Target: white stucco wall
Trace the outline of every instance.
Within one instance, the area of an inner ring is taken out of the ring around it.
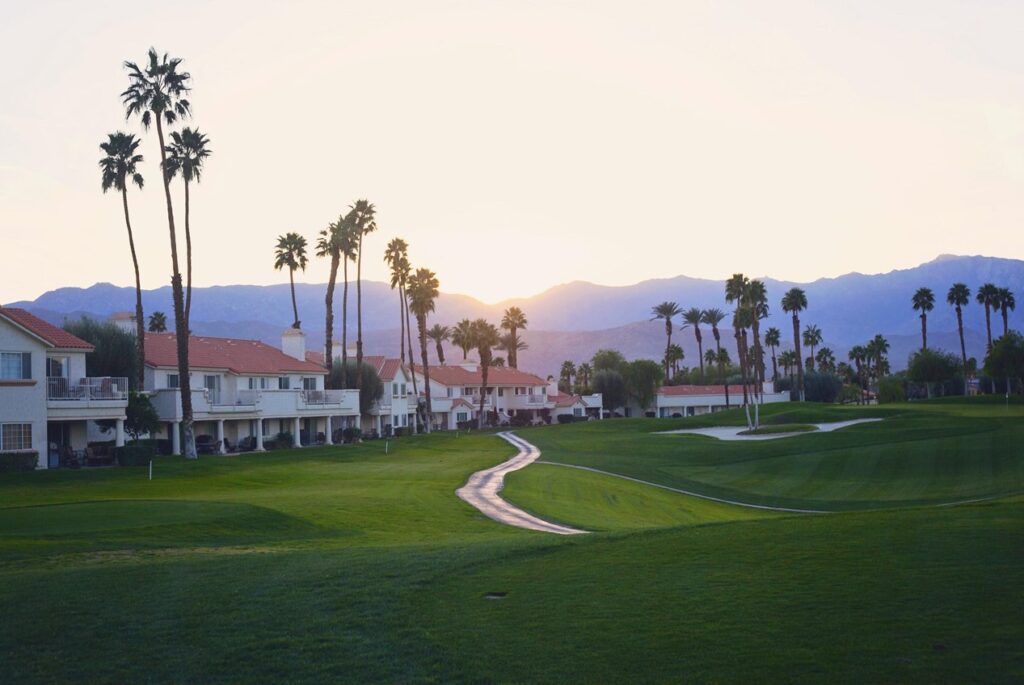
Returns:
[[[0,390],[0,423],[32,423],[32,449],[38,452],[40,457],[39,466],[46,468],[47,438],[46,365],[46,355],[47,347],[37,339],[25,333],[4,320],[0,320],[0,352],[28,352],[32,353],[31,366],[31,382],[26,384],[8,384],[1,381]]]

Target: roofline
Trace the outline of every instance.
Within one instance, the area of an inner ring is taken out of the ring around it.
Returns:
[[[6,321],[16,328],[30,336],[42,342],[48,347],[54,350],[61,351],[66,351],[89,352],[95,350],[95,346],[85,341],[81,341],[86,343],[87,347],[59,347],[49,340],[37,333],[31,330],[4,314],[3,307],[0,307],[0,316]]]

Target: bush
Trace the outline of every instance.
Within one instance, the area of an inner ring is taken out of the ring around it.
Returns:
[[[833,403],[839,398],[843,384],[841,379],[836,374],[811,371],[807,371],[804,380],[805,400],[810,402]]]
[[[513,427],[526,427],[532,424],[532,419],[526,413],[520,412],[511,417],[510,424]]]
[[[457,430],[468,431],[476,428],[476,422],[471,420],[465,421],[460,421],[456,423]]]
[[[358,442],[361,438],[361,429],[357,427],[346,427],[341,432],[342,439],[346,443],[351,443]]]
[[[880,379],[878,393],[878,404],[901,402],[905,400],[905,393],[903,381],[900,377],[891,376]]]
[[[140,443],[136,443],[114,448],[114,455],[117,462],[120,466],[140,466],[147,465],[156,455],[156,447],[152,444]]]
[[[38,452],[34,451],[26,451],[24,452],[0,452],[0,473],[9,472],[30,471],[35,470],[38,463]]]
[[[573,423],[575,418],[574,416],[566,414],[557,415],[556,419],[559,424],[566,424]]]

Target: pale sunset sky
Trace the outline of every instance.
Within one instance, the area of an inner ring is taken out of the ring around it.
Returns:
[[[946,252],[1024,258],[1024,2],[470,2],[0,2],[0,254],[0,303],[34,297],[55,287],[133,283],[120,200],[100,190],[98,143],[118,128],[143,135],[145,190],[129,195],[145,288],[169,283],[170,263],[155,130],[145,134],[137,121],[125,122],[119,94],[128,85],[123,60],[142,61],[150,45],[179,57],[193,77],[193,125],[208,133],[214,153],[192,198],[196,285],[287,282],[272,266],[276,235],[295,230],[311,239],[356,198],[367,197],[378,207],[380,231],[367,239],[364,277],[384,280],[383,248],[394,235],[408,239],[412,262],[437,271],[443,289],[494,301],[578,279],[613,285],[681,274],[722,279],[735,271],[800,280],[857,271],[869,273],[912,266]],[[298,281],[325,282],[328,264],[316,258]],[[180,218],[183,194],[179,180],[173,188]]]

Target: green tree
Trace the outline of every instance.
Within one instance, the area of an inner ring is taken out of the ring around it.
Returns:
[[[125,431],[131,436],[133,441],[138,442],[141,435],[146,434],[151,435],[161,428],[161,422],[158,414],[147,394],[131,391],[129,395],[128,402],[125,412]]]
[[[991,321],[991,312],[994,307],[998,307],[999,299],[999,289],[993,283],[986,283],[979,287],[976,296],[976,302],[984,307],[987,342],[986,350],[991,349],[992,344]]]
[[[113,188],[120,192],[121,196],[135,278],[136,301],[135,312],[136,330],[135,351],[137,359],[135,383],[138,388],[144,387],[145,335],[140,271],[129,212],[127,194],[128,187],[132,182],[141,190],[144,185],[144,180],[137,168],[144,158],[136,152],[140,142],[133,134],[117,132],[108,135],[108,141],[99,145],[105,156],[99,162],[102,174],[101,186],[104,193]]]
[[[970,303],[970,290],[964,283],[955,283],[949,290],[947,294],[947,302],[955,308],[957,319],[964,375],[966,380],[968,376],[968,364],[965,345],[962,308]],[[965,394],[966,392],[966,382],[965,384]]]
[[[827,347],[823,347],[818,350],[815,356],[816,365],[819,370],[825,373],[835,373],[835,356],[832,350]]]
[[[472,322],[468,319],[461,319],[453,328],[451,334],[451,341],[453,345],[458,347],[462,350],[463,356],[463,362],[468,358],[468,353],[474,346],[472,338]]]
[[[652,321],[659,320],[664,320],[667,339],[666,347],[664,371],[665,378],[669,376],[669,372],[668,359],[674,325],[674,318],[683,312],[677,303],[666,301],[652,308]]]
[[[621,373],[627,362],[620,351],[608,349],[601,349],[594,354],[591,360],[591,364],[595,371],[608,370],[615,370]]]
[[[577,385],[577,392],[580,394],[590,394],[590,387],[593,370],[589,362],[583,362],[578,366],[576,371]]]
[[[808,304],[806,294],[802,289],[794,287],[787,291],[781,302],[783,311],[792,315],[794,346],[794,350],[797,361],[797,396],[802,402],[804,398],[804,379],[802,359],[800,332],[800,322],[799,313],[807,309]]]
[[[631,362],[626,366],[625,379],[629,395],[635,399],[643,412],[650,409],[654,401],[657,391],[665,377],[661,365],[650,359],[639,359]]]
[[[559,382],[559,389],[563,392],[570,393],[572,389],[572,378],[576,375],[577,371],[575,365],[570,359],[562,362],[560,369]]]
[[[384,387],[375,367],[365,363],[361,373],[355,368],[355,361],[350,359],[344,362],[349,368],[343,370],[343,362],[339,359],[334,359],[331,366],[330,381],[331,388],[346,389],[355,389],[355,381],[361,374],[363,381],[359,393],[360,414],[365,415],[369,413],[377,402],[383,397]]]
[[[959,369],[959,362],[955,355],[949,353],[923,348],[910,357],[907,369],[907,376],[911,381],[925,385],[927,397],[932,397],[932,385],[943,385],[954,379]]]
[[[677,344],[672,344],[668,351],[668,356],[667,360],[671,371],[670,377],[666,381],[675,379],[679,372],[679,363],[685,358],[685,354],[682,348]],[[701,378],[703,381],[703,361],[701,361]]]
[[[157,311],[151,314],[148,320],[148,331],[152,333],[162,333],[167,331],[167,321],[166,316],[163,312]]]
[[[1009,331],[994,342],[992,347],[985,359],[984,370],[991,377],[1007,379],[1007,394],[1011,389],[1010,379],[1017,381],[1019,387],[1024,387],[1021,382],[1024,378],[1024,337],[1014,331]]]
[[[501,323],[501,328],[507,330],[510,337],[507,347],[509,365],[513,368],[518,368],[518,351],[526,347],[520,347],[520,340],[517,332],[527,328],[528,322],[526,317],[522,310],[518,307],[513,306],[505,310]]]
[[[763,385],[765,378],[765,364],[760,332],[760,321],[766,319],[770,314],[766,286],[762,281],[756,279],[750,281],[748,289],[748,305],[751,311],[751,327],[753,338],[753,361],[757,384],[757,390],[759,394],[763,393]]]
[[[616,370],[606,368],[598,370],[594,373],[593,386],[593,391],[602,395],[602,404],[610,411],[624,406],[627,400],[627,387],[622,374]]]
[[[427,315],[435,311],[437,297],[439,293],[439,282],[434,272],[425,268],[419,268],[409,279],[407,286],[409,301],[409,308],[412,314],[416,319],[418,328],[421,358],[425,389],[426,416],[424,423],[426,432],[430,433],[433,419],[431,397],[429,361],[427,351]]]
[[[509,332],[499,336],[499,342],[496,349],[508,352],[510,366],[512,357],[516,356],[516,363],[518,363],[518,352],[528,349],[529,346],[515,334]]]
[[[478,428],[482,429],[485,424],[485,404],[489,382],[489,370],[491,366],[493,349],[497,346],[499,339],[498,329],[484,319],[476,319],[471,326],[471,338],[479,356],[482,382],[478,414]]]
[[[92,345],[94,350],[86,354],[86,375],[92,377],[123,377],[128,379],[130,389],[139,390],[143,387],[135,384],[139,376],[137,367],[138,359],[135,354],[136,346],[135,336],[108,322],[100,322],[84,317],[78,320],[66,322],[62,328]]]
[[[772,367],[773,371],[772,376],[773,383],[778,381],[778,367],[776,350],[781,343],[781,333],[779,329],[775,327],[769,327],[765,333],[765,344],[771,349]]]
[[[124,63],[129,75],[129,86],[121,95],[126,111],[126,117],[139,116],[144,129],[148,130],[152,122],[156,125],[162,170],[166,168],[166,144],[163,131],[163,124],[170,125],[191,114],[191,106],[186,96],[189,91],[190,74],[179,70],[181,59],[169,58],[166,52],[161,58],[154,48],[150,48],[144,69],[129,60]],[[170,242],[172,269],[171,281],[174,310],[182,418],[181,426],[184,439],[184,454],[187,459],[197,459],[195,444],[189,366],[189,327],[185,315],[183,289],[178,257],[174,214],[170,188],[170,178],[166,173],[162,174]]]
[[[810,370],[814,370],[815,354],[815,348],[823,342],[823,334],[818,326],[812,324],[805,327],[802,340],[804,345],[810,349],[810,354],[807,360],[807,365]]]
[[[451,333],[449,327],[438,324],[434,324],[427,332],[427,337],[434,342],[439,364],[445,366],[445,357],[443,347],[443,342],[449,340]]]
[[[193,181],[199,184],[204,163],[212,152],[208,147],[209,139],[197,129],[186,127],[180,132],[170,132],[171,143],[166,149],[167,156],[164,163],[165,173],[173,179],[180,171],[184,182],[184,201],[186,252],[186,279],[184,311],[186,324],[190,324],[190,317],[192,286],[192,246],[190,226],[190,185]]]
[[[293,306],[294,322],[292,326],[296,330],[301,328],[297,307],[294,282],[294,272],[298,269],[305,271],[308,261],[306,250],[307,244],[306,238],[293,231],[279,237],[276,246],[274,267],[276,271],[288,268],[290,280],[291,296]]]
[[[922,287],[917,290],[912,298],[912,305],[914,310],[920,312],[922,343],[922,349],[927,349],[927,316],[934,308],[935,297],[933,292],[930,288]]]

